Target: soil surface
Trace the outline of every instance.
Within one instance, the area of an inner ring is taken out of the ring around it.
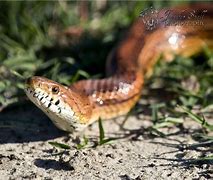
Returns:
[[[184,124],[179,127],[174,127],[162,129],[168,135],[164,137],[158,137],[151,134],[149,128],[152,125],[150,120],[151,114],[150,109],[146,107],[143,102],[139,103],[137,108],[142,109],[140,113],[133,113],[123,125],[124,117],[113,120],[103,121],[106,138],[114,138],[114,140],[102,145],[97,145],[99,138],[99,132],[98,123],[94,123],[92,126],[88,127],[84,133],[89,140],[89,144],[85,148],[78,150],[76,146],[78,139],[76,135],[68,134],[57,129],[47,117],[31,103],[29,102],[21,106],[13,106],[2,111],[0,115],[1,130],[0,131],[0,179],[76,179],[93,179],[115,179],[128,180],[133,179],[137,180],[144,179],[213,179],[213,169],[212,162],[199,162],[195,160],[199,157],[206,156],[212,153],[212,145],[194,146],[190,148],[189,144],[197,143],[190,135],[201,132],[200,125],[186,118]],[[70,150],[64,151],[49,144],[49,142],[53,141],[71,146]]]

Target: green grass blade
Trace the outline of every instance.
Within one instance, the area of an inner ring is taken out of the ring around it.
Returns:
[[[213,131],[213,125],[209,124],[205,119],[204,117],[201,117],[195,114],[186,108],[182,106],[179,106],[184,112],[188,114],[191,119],[195,121],[201,125],[205,128],[211,130],[209,131]]]
[[[48,142],[49,144],[55,147],[63,149],[70,149],[72,148],[68,145],[56,142]]]

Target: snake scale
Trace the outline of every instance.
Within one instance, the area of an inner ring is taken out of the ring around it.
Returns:
[[[65,86],[44,77],[35,76],[27,79],[26,84],[25,91],[30,100],[48,116],[58,128],[68,132],[80,131],[98,119],[110,119],[127,113],[136,103],[140,97],[144,82],[144,76],[151,74],[153,66],[160,57],[166,61],[171,61],[175,55],[180,55],[188,57],[200,52],[204,46],[208,46],[211,50],[213,47],[212,41],[213,27],[213,4],[194,4],[185,6],[169,8],[160,10],[157,14],[152,12],[145,14],[134,22],[124,39],[111,53],[108,58],[106,67],[107,73],[111,75],[103,79],[91,79],[78,81],[69,86]],[[200,25],[195,21],[199,21]]]

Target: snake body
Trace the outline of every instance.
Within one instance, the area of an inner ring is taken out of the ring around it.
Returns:
[[[127,113],[133,107],[140,97],[144,81],[144,77],[151,74],[153,66],[159,57],[167,61],[172,60],[174,56],[179,54],[186,57],[193,55],[200,52],[205,45],[212,49],[213,47],[212,41],[213,25],[213,5],[209,4],[199,5],[182,6],[168,9],[164,9],[158,12],[157,17],[150,17],[154,14],[146,14],[138,19],[132,26],[124,39],[118,46],[109,56],[106,67],[109,77],[102,79],[91,79],[78,81],[68,87],[43,77],[36,76],[29,78],[26,82],[26,86],[25,91],[30,100],[43,111],[45,112],[57,127],[65,131],[73,132],[81,130],[98,119],[110,119]],[[147,27],[146,20],[157,20],[153,28]],[[175,24],[174,18],[180,16],[185,18],[181,19],[181,24]],[[195,24],[199,19],[201,24]]]

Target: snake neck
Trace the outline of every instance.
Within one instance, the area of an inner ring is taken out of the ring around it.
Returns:
[[[89,120],[89,124],[93,122],[99,118],[105,119],[109,119],[126,114],[135,104],[141,95],[141,91],[144,81],[143,75],[139,72],[133,71],[129,71],[122,74],[117,74],[111,77],[99,80],[83,80],[75,83],[70,87],[73,87],[79,91],[87,96],[92,106],[92,115]]]

